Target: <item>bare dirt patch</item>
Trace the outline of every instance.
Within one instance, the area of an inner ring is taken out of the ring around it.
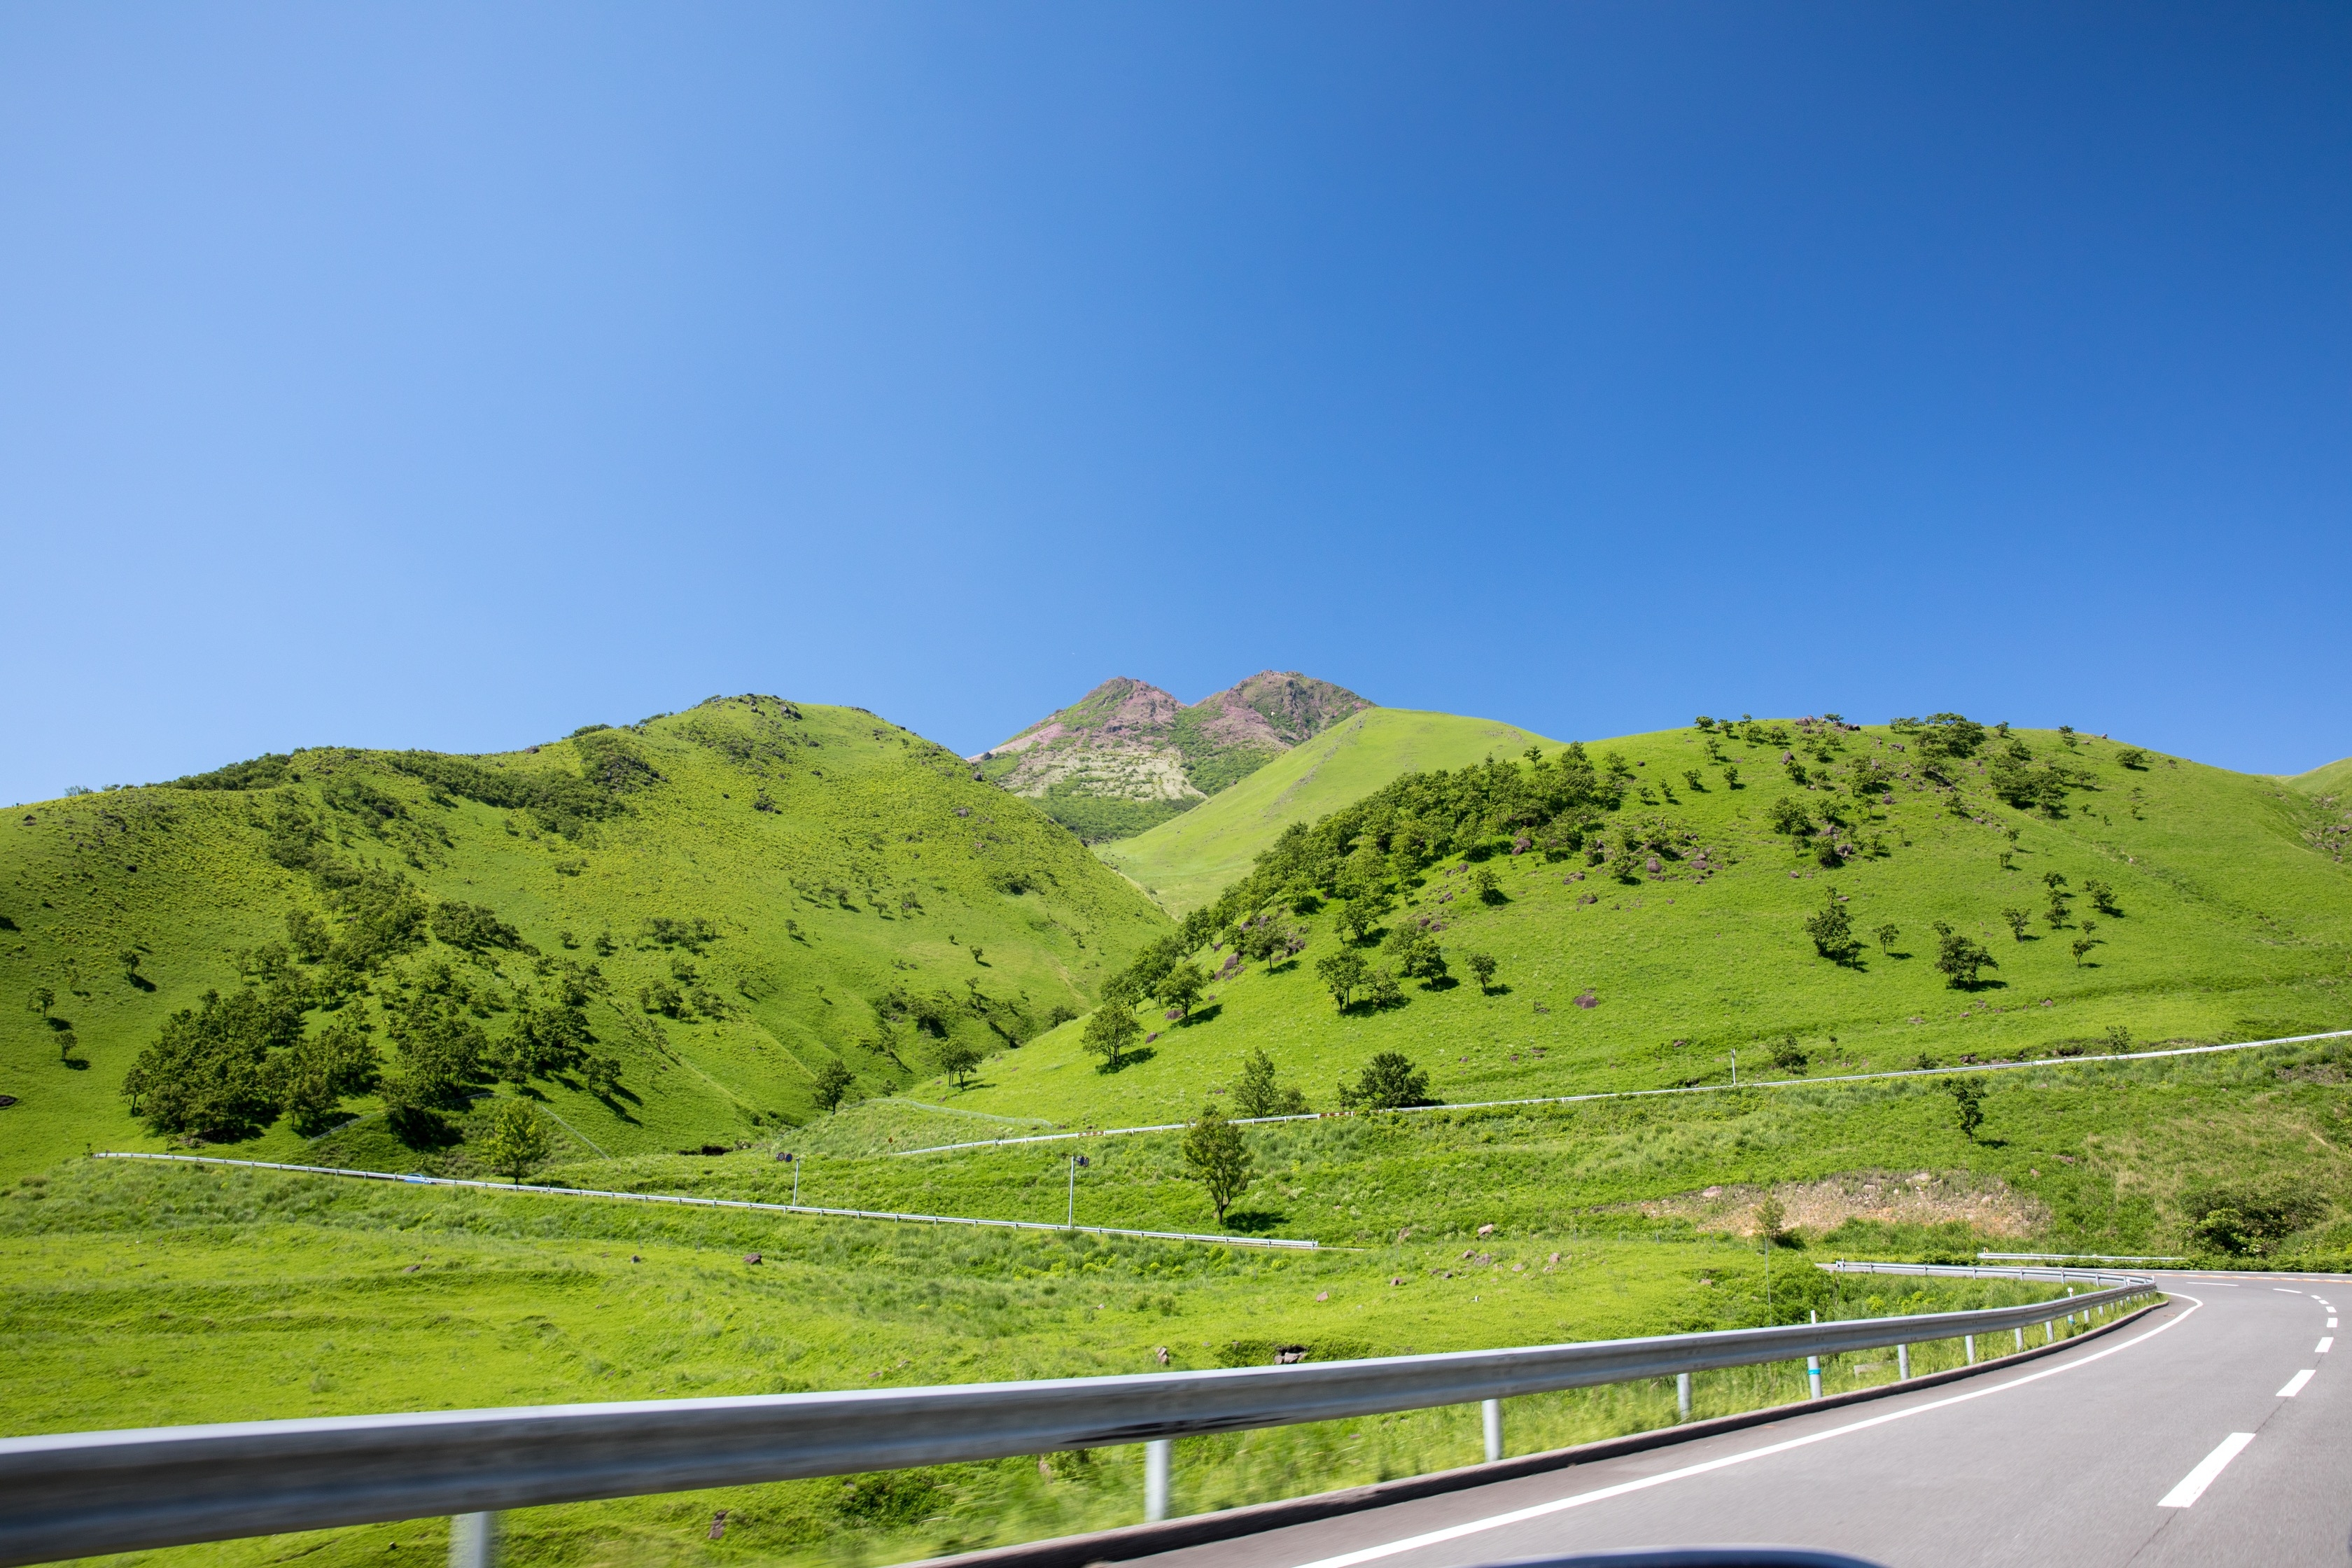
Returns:
[[[1768,1192],[1784,1206],[1786,1226],[1815,1234],[1825,1233],[1853,1217],[1890,1224],[1933,1226],[1959,1221],[1991,1237],[2024,1237],[2049,1223],[2049,1212],[2040,1201],[2020,1194],[1997,1178],[1979,1178],[1958,1173],[1873,1171],[1843,1174],[1811,1183],[1711,1187],[1625,1206],[1622,1212],[1638,1212],[1645,1217],[1685,1219],[1701,1231],[1744,1235],[1753,1230],[1755,1208]]]

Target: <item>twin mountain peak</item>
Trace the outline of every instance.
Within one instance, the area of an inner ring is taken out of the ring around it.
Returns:
[[[1242,780],[1268,761],[1375,704],[1341,687],[1294,672],[1267,670],[1187,706],[1162,689],[1131,678],[1118,677],[971,760],[980,775],[1014,794],[1032,798],[1083,837],[1097,840],[1127,837],[1173,816]]]

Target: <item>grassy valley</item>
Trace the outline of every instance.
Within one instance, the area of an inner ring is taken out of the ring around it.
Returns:
[[[1408,773],[1469,766],[1490,755],[1516,756],[1529,745],[1554,746],[1558,743],[1509,724],[1439,713],[1369,708],[1266,763],[1212,799],[1139,835],[1097,847],[1097,853],[1177,916],[1208,902],[1248,871],[1254,860],[1289,824],[1314,821]]]

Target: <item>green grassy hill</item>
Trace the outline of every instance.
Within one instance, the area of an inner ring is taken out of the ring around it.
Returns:
[[[1248,870],[1255,857],[1291,823],[1314,820],[1407,773],[1468,766],[1489,755],[1515,756],[1531,744],[1555,747],[1557,743],[1510,724],[1440,713],[1370,708],[1276,758],[1203,804],[1135,837],[1097,847],[1097,853],[1178,915],[1205,903]]]
[[[2342,797],[2352,794],[2352,758],[2345,758],[2284,780],[2289,786],[2311,795]]]
[[[980,1110],[1019,1110],[1075,1125],[1140,1124],[1189,1115],[1234,1080],[1244,1053],[1263,1048],[1318,1110],[1336,1108],[1336,1085],[1380,1051],[1401,1051],[1429,1072],[1428,1095],[1449,1103],[1727,1080],[1736,1050],[1749,1079],[2099,1051],[2112,1041],[2229,1040],[2352,1026],[2352,873],[2328,847],[2336,814],[2280,783],[2150,754],[2126,766],[2126,747],[2036,731],[2014,739],[2081,779],[2053,813],[2010,805],[1973,757],[1950,769],[1958,787],[1940,787],[1921,772],[1917,739],[1873,727],[1808,743],[1798,736],[1711,742],[1741,776],[1735,788],[1696,730],[1664,731],[1595,745],[1622,755],[1629,778],[1618,807],[1597,812],[1576,848],[1480,837],[1389,882],[1396,903],[1382,928],[1426,927],[1452,970],[1435,984],[1407,982],[1395,1006],[1338,1008],[1317,975],[1318,961],[1345,947],[1382,963],[1381,934],[1358,949],[1338,932],[1333,905],[1307,893],[1278,914],[1307,938],[1304,952],[1273,966],[1203,947],[1193,957],[1219,974],[1188,1023],[1149,1017],[1159,1037],[1122,1070],[1105,1074],[1082,1052],[1076,1022],[987,1064],[979,1085],[957,1095],[936,1084],[925,1095]],[[1996,963],[1973,989],[1954,989],[1936,966],[1938,921],[1981,945]],[[1821,956],[1804,926],[1835,895],[1858,946],[1843,963]],[[1867,804],[1842,787],[1856,763],[1878,765],[1893,789]],[[1472,951],[1496,958],[1495,985],[1483,993],[1464,966]],[[1796,784],[1778,759],[1792,749],[1813,787]],[[1828,845],[1814,836],[1832,809],[1845,820]],[[1776,829],[1780,812],[1794,813],[1807,837]],[[2050,876],[2063,878],[2056,925],[2051,920]],[[2097,910],[2093,883],[2107,888],[2112,913]]]
[[[357,1037],[396,1079],[411,1058],[471,1051],[477,1067],[410,1115],[385,1117],[383,1096],[362,1092],[279,1117],[243,1105],[199,1108],[237,1154],[320,1163],[463,1165],[475,1095],[498,1086],[538,1099],[581,1155],[731,1144],[760,1128],[810,1113],[814,1074],[838,1060],[856,1074],[856,1096],[885,1092],[920,1073],[937,1039],[1001,1047],[1088,1005],[1101,976],[1165,926],[1160,914],[1031,805],[974,782],[953,754],[863,710],[745,697],[502,755],[467,758],[326,748],[265,759],[174,784],[119,789],[17,809],[0,831],[0,1174],[33,1170],[85,1147],[163,1148],[122,1097],[126,1071],[179,1009],[202,1009],[205,993],[271,1002],[310,1040]]]

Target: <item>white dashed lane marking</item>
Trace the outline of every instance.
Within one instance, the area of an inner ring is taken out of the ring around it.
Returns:
[[[2315,1375],[2315,1369],[2306,1369],[2298,1372],[2278,1393],[2276,1398],[2291,1398],[2296,1396]]]
[[[2254,1440],[2254,1433],[2232,1433],[2159,1500],[2158,1506],[2165,1508],[2187,1508],[2194,1504],[2202,1493],[2238,1454]]]
[[[2333,1336],[2324,1336],[2318,1341],[2315,1353],[2322,1354],[2328,1353],[2332,1348]]]

